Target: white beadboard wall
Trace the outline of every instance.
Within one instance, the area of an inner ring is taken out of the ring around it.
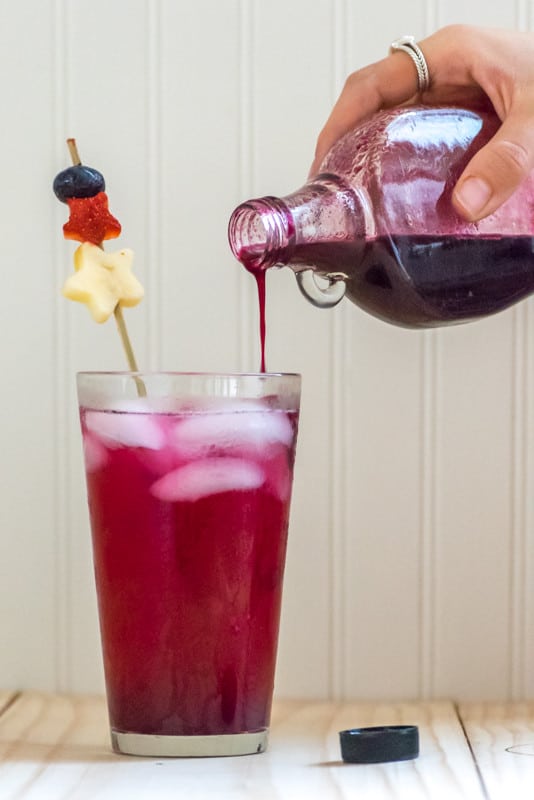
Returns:
[[[124,224],[120,242],[136,251],[136,271],[148,290],[145,302],[126,314],[140,363],[148,369],[255,370],[259,363],[256,302],[252,279],[233,262],[226,241],[226,223],[235,204],[250,196],[287,193],[304,182],[319,130],[349,71],[381,57],[394,37],[409,32],[419,37],[448,22],[466,22],[527,29],[534,24],[532,3],[527,0],[380,0],[85,0],[0,0],[1,184],[0,401],[0,687],[100,691],[103,685],[74,383],[78,369],[124,368],[114,323],[96,327],[83,307],[62,300],[59,289],[71,269],[73,246],[60,236],[66,210],[52,197],[51,180],[68,162],[64,138],[76,135],[83,159],[105,173],[111,208]],[[303,372],[303,402],[277,678],[278,695],[314,698],[401,698],[516,699],[534,696],[534,317],[531,300],[497,317],[468,326],[418,333],[387,327],[347,304],[323,313],[304,303],[290,271],[279,271],[268,279],[268,367]]]

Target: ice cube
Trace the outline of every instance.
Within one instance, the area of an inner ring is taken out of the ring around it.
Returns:
[[[231,413],[213,413],[193,414],[178,423],[174,430],[174,440],[177,447],[186,458],[198,458],[219,452],[234,453],[238,452],[245,456],[261,455],[271,445],[290,444],[293,437],[293,429],[286,414],[279,411],[256,410]]]
[[[228,457],[217,457],[197,460],[168,473],[157,481],[151,487],[151,491],[158,499],[170,502],[181,501],[189,501],[193,502],[201,498],[228,491],[237,490],[249,490],[257,488],[263,484],[265,478],[263,470],[256,464],[243,459]]]
[[[145,414],[133,413],[126,414],[96,411],[88,411],[85,416],[85,424],[87,429],[99,437],[108,447],[117,448],[122,446],[144,448],[155,450],[160,449],[165,444],[165,436],[162,429],[153,417]]]
[[[85,466],[87,473],[95,472],[105,466],[108,459],[108,453],[106,448],[99,439],[89,433],[85,433],[83,436],[83,447]]]

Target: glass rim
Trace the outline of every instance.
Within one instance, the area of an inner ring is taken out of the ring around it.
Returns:
[[[145,370],[132,371],[128,370],[80,370],[76,372],[76,376],[85,377],[103,377],[110,376],[139,378],[152,376],[187,377],[207,377],[230,378],[234,379],[239,378],[295,378],[302,379],[301,373],[293,372],[242,372],[220,371],[211,371]]]

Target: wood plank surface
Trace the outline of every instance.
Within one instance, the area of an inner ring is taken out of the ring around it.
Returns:
[[[502,704],[487,703],[481,704],[460,704],[459,712],[487,793],[488,800],[531,800],[534,796],[534,701],[524,703]]]
[[[0,690],[0,715],[7,709],[17,694],[16,692],[5,690]]]
[[[4,800],[49,800],[113,800],[138,800],[186,797],[190,800],[213,798],[220,800],[281,800],[346,799],[414,800],[429,798],[433,800],[483,800],[484,796],[472,758],[453,706],[448,703],[408,704],[349,704],[280,702],[275,705],[269,750],[266,754],[233,758],[193,759],[162,759],[116,756],[110,750],[104,699],[98,697],[49,695],[23,692],[0,717],[0,797]],[[338,731],[346,727],[400,723],[417,724],[420,730],[421,754],[417,760],[381,765],[346,765],[339,758]]]

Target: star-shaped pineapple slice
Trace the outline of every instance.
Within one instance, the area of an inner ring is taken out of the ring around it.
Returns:
[[[137,305],[144,296],[144,289],[132,272],[133,250],[125,249],[114,252],[106,252],[96,245],[84,241],[74,253],[75,274],[67,279],[63,287],[63,295],[69,299],[86,304],[94,320],[99,323],[105,322],[113,313],[117,305],[128,307]]]

